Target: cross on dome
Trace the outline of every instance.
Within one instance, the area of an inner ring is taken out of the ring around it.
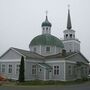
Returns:
[[[68,4],[68,9],[70,9],[70,4]]]
[[[46,9],[46,17],[48,13],[48,12]]]

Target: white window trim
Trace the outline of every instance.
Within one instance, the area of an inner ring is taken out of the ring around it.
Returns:
[[[6,65],[5,64],[1,64],[1,71],[2,73],[5,73],[6,71]],[[2,69],[4,68],[2,66],[5,65],[4,70],[4,72],[3,71]]]
[[[47,47],[45,49],[46,53],[50,53],[51,52],[51,47],[50,46],[45,46]],[[49,47],[50,49],[48,52],[47,49]]]
[[[13,65],[11,64],[9,64],[8,67],[8,73],[11,74],[12,74],[13,70],[12,71]],[[9,68],[10,65],[12,66],[10,67]],[[11,71],[9,71],[10,69]]]
[[[54,65],[53,68],[53,72],[54,76],[59,75],[60,75],[60,66],[58,65]],[[55,73],[56,70],[56,75]],[[56,67],[56,68],[55,69],[55,67]],[[58,67],[58,68],[57,69],[57,67]]]
[[[32,75],[37,75],[37,66],[35,65],[35,68],[33,68],[34,65],[32,65],[32,71]],[[33,71],[33,69],[34,70],[34,74]]]

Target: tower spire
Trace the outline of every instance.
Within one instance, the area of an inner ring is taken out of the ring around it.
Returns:
[[[47,18],[48,11],[46,11],[46,21],[48,21],[48,16]]]
[[[70,5],[68,5],[68,13],[67,24],[67,29],[71,29],[72,27],[70,14]]]

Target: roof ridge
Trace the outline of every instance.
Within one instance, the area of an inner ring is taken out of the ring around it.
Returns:
[[[11,47],[12,49],[25,51],[28,52],[36,54],[40,56],[43,56],[35,52],[22,49]]]
[[[74,55],[78,54],[78,52],[75,52],[66,57],[64,58],[72,57]]]
[[[29,50],[22,49],[11,47],[11,49],[13,49],[25,51],[29,52]]]

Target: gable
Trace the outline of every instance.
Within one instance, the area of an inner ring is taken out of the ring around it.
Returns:
[[[89,62],[82,54],[78,53],[74,55],[70,57],[70,56],[65,58],[68,60],[73,61],[79,62],[88,63],[89,63]]]
[[[10,49],[4,53],[0,58],[0,59],[4,60],[2,59],[8,59],[6,60],[13,59],[17,59],[21,58],[21,55],[13,50],[11,49]]]

